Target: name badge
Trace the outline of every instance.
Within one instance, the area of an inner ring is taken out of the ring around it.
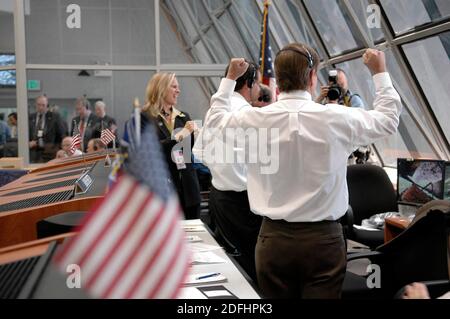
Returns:
[[[38,138],[42,138],[43,136],[43,132],[44,134],[43,130],[38,130],[37,135]]]
[[[178,170],[186,169],[186,165],[184,160],[183,151],[181,150],[176,150],[172,152],[172,157],[175,162],[176,165]]]

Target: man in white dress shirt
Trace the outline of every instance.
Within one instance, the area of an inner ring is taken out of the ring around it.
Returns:
[[[263,161],[247,165],[248,193],[251,211],[264,217],[256,249],[256,266],[259,285],[265,297],[280,298],[340,298],[346,267],[346,254],[341,225],[337,222],[348,209],[348,194],[346,178],[347,159],[357,145],[368,145],[397,131],[401,109],[401,101],[387,72],[384,53],[369,48],[363,56],[364,62],[373,75],[376,91],[374,110],[369,111],[359,108],[348,108],[335,104],[320,105],[314,102],[311,96],[317,83],[318,54],[306,45],[295,43],[287,46],[278,53],[275,62],[276,79],[281,93],[276,103],[261,109],[246,109],[239,112],[231,112],[231,100],[236,80],[246,71],[248,66],[244,59],[232,59],[227,77],[222,80],[218,91],[212,98],[208,126],[217,129],[237,127],[242,128],[277,128],[280,134],[274,138],[268,135],[267,146],[279,145],[279,169],[275,172],[263,171]]]
[[[262,221],[262,217],[251,212],[247,192],[247,180],[245,163],[236,161],[227,162],[226,158],[221,158],[216,161],[210,161],[207,156],[203,156],[205,148],[212,147],[212,141],[207,136],[209,132],[202,131],[193,148],[194,155],[208,167],[212,176],[212,184],[209,201],[210,212],[216,227],[215,231],[219,241],[223,241],[223,245],[227,245],[227,250],[235,252],[236,259],[252,279],[256,281],[255,256],[255,248]],[[230,106],[232,111],[236,112],[252,108],[252,103],[257,100],[260,94],[259,80],[260,76],[257,66],[251,62],[249,68],[237,80],[231,99]],[[229,133],[227,147],[235,158],[243,151],[237,146],[240,138]],[[205,126],[208,127],[209,113],[205,116]],[[217,133],[226,135],[226,128]]]

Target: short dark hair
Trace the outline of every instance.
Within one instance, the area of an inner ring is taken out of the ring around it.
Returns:
[[[308,87],[310,74],[311,70],[317,70],[320,60],[318,53],[312,48],[304,44],[298,43],[291,43],[283,48],[277,55],[275,61],[275,69],[277,84],[281,92],[288,92],[298,90],[304,90]],[[312,67],[310,67],[310,62],[312,62]],[[312,61],[308,58],[309,56]]]
[[[9,114],[8,116],[9,117],[7,118],[12,117],[17,121],[17,113],[15,112],[13,112]]]
[[[257,80],[258,73],[258,69],[257,65],[253,62],[246,60],[246,61],[249,65],[249,66],[246,72],[239,78],[236,81],[235,91],[238,91],[242,89],[248,82],[252,82],[254,84]],[[227,76],[230,64],[226,68],[225,73],[225,77]]]
[[[80,104],[83,105],[88,111],[90,108],[90,103],[88,99],[87,100],[86,96],[81,97],[77,98],[76,103],[76,104]]]

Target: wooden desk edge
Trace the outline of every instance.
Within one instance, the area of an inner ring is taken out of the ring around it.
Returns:
[[[55,236],[24,243],[2,248],[0,248],[0,265],[17,261],[24,259],[42,255],[48,249],[48,245],[55,240],[61,243],[67,238],[74,236],[77,233],[73,232]]]

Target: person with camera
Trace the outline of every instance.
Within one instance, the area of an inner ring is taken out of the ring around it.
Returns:
[[[348,79],[346,74],[344,70],[338,68],[329,72],[329,81],[328,86],[322,86],[320,96],[316,99],[316,103],[325,104],[337,104],[344,105],[348,107],[364,107],[364,103],[359,95],[351,92],[348,87]]]
[[[337,69],[329,71],[329,85],[321,87],[321,95],[316,99],[316,103],[325,104],[336,104],[343,105],[347,107],[358,108],[364,108],[364,103],[359,95],[351,92],[348,87],[348,79],[344,70],[337,68]],[[358,146],[349,158],[348,163],[349,165],[354,164],[363,164],[368,161],[372,152],[371,146],[368,145],[364,146]]]

